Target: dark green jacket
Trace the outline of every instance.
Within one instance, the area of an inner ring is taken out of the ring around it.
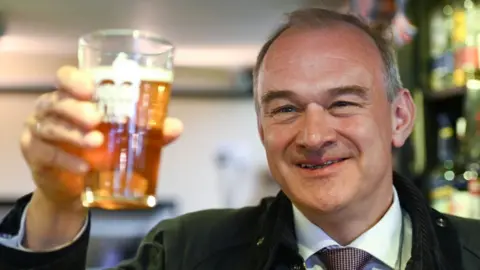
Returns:
[[[152,270],[271,270],[304,269],[302,259],[298,254],[293,225],[293,217],[290,202],[282,192],[277,197],[263,200],[258,206],[232,210],[208,210],[189,214],[159,223],[144,239],[135,258],[122,264],[114,269],[135,270],[139,269]],[[430,209],[423,200],[421,195],[411,182],[395,174],[394,183],[398,193],[402,207],[408,212],[412,221],[413,246],[411,259],[407,265],[407,269],[437,270],[480,270],[480,221],[476,221],[443,215]],[[58,251],[46,253],[29,253],[15,250],[5,247],[0,247],[0,270],[21,269],[49,269],[84,270],[89,234],[88,229],[80,239],[70,246]],[[30,197],[26,196],[18,201],[16,206],[0,225],[0,233],[15,234],[19,228],[21,214]],[[388,239],[382,244],[388,247]]]

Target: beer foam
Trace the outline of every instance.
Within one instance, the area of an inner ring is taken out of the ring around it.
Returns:
[[[131,72],[138,74],[140,81],[151,81],[169,83],[173,83],[173,71],[161,68],[141,67],[137,68]],[[119,73],[119,70],[115,69],[111,66],[97,66],[99,67],[89,68],[85,70],[85,71],[92,75],[96,82],[97,81],[110,79],[111,80],[115,80],[115,78],[123,77],[123,80],[128,81],[128,78],[132,76],[132,74],[128,73],[128,69],[124,68]]]

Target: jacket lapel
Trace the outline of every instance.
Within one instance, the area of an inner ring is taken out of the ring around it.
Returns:
[[[408,213],[412,221],[412,234],[413,242],[411,259],[407,265],[406,270],[416,269],[459,270],[463,269],[461,261],[461,250],[458,242],[458,238],[452,226],[446,226],[447,222],[446,217],[433,211],[429,206],[422,194],[412,182],[396,173],[394,173],[394,185],[397,190],[402,208]]]
[[[283,192],[279,192],[273,201],[269,204],[259,220],[259,229],[255,239],[256,245],[251,269],[266,270],[270,270],[277,262],[280,258],[283,262],[286,256],[277,256],[281,253],[286,254],[285,250],[289,250],[288,254],[294,256],[298,255],[298,252],[293,222],[293,213],[290,201]]]
[[[441,254],[437,255],[443,257],[445,266],[446,265],[446,269],[453,269],[455,270],[460,269],[464,269],[464,266],[462,262],[462,246],[461,246],[457,229],[451,221],[450,218],[432,209],[431,214],[431,220],[433,220],[435,224],[435,231],[439,244]]]
[[[432,211],[422,194],[412,182],[394,172],[394,185],[397,190],[402,208],[409,214],[412,222],[412,234],[413,240],[411,258],[406,267],[407,270],[459,270],[463,269],[458,238],[452,226],[443,226],[448,219],[439,213]],[[252,265],[249,269],[267,270],[271,269],[279,258],[278,254],[282,253],[285,257],[285,250],[289,250],[290,254],[298,255],[291,202],[282,191],[277,196],[266,208],[259,220],[258,232],[253,242],[255,243]]]
[[[438,243],[434,237],[433,230],[433,226],[430,218],[428,205],[421,194],[414,185],[408,180],[395,173],[394,176],[394,185],[398,193],[401,206],[410,216],[412,223],[412,238],[413,236],[411,259],[407,265],[406,269],[435,269],[434,250],[439,250]]]

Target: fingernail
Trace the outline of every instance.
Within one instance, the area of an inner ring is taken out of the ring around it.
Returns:
[[[103,142],[103,136],[101,132],[97,131],[92,131],[88,133],[87,133],[84,138],[85,144],[90,147],[100,147]]]
[[[85,103],[83,109],[82,107],[85,123],[91,127],[93,127],[97,125],[101,119],[102,115],[98,109],[98,108],[97,104],[93,103]]]

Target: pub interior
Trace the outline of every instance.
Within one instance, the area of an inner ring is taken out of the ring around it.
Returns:
[[[263,197],[275,195],[280,189],[270,174],[263,147],[258,137],[253,99],[252,69],[259,49],[285,13],[300,7],[319,6],[340,10],[354,10],[375,23],[388,24],[396,47],[403,85],[410,90],[417,108],[417,117],[413,133],[402,148],[394,150],[395,170],[413,180],[434,208],[441,212],[480,220],[480,54],[480,0],[374,0],[369,6],[362,1],[330,0],[321,1],[191,0],[138,1],[116,0],[94,1],[70,1],[56,0],[34,1],[3,0],[0,6],[0,140],[0,218],[4,217],[18,198],[33,191],[35,187],[29,170],[21,154],[18,142],[25,120],[32,111],[36,97],[53,89],[55,70],[64,65],[77,65],[77,39],[82,34],[103,28],[129,28],[150,30],[165,36],[175,44],[174,81],[167,113],[184,121],[185,130],[180,139],[162,151],[155,206],[147,209],[92,209],[92,235],[88,256],[88,270],[102,269],[134,256],[141,239],[158,221],[202,209],[230,207],[235,208],[257,204]]]

